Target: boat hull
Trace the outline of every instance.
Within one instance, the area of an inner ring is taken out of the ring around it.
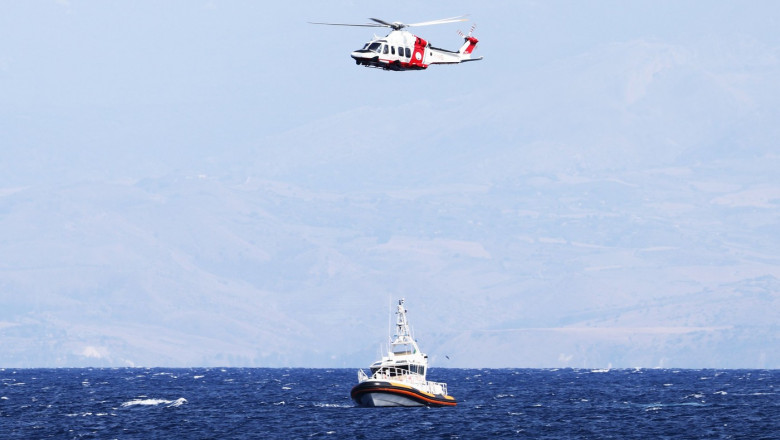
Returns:
[[[351,389],[351,396],[357,405],[367,407],[408,407],[429,406],[433,407],[452,406],[456,406],[456,400],[450,396],[436,395],[424,392],[408,385],[392,382],[376,381],[371,380],[360,383]]]

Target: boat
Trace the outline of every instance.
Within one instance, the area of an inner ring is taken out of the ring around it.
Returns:
[[[411,335],[404,305],[404,299],[399,299],[396,311],[396,330],[387,354],[370,366],[371,376],[367,375],[362,369],[358,371],[358,384],[351,389],[351,397],[357,405],[365,407],[407,407],[424,406],[435,407],[456,406],[456,400],[448,394],[446,383],[428,381],[426,377],[428,366],[428,356],[421,352],[416,342]]]

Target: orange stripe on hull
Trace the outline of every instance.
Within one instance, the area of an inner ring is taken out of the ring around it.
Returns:
[[[432,404],[446,406],[456,406],[457,404],[451,396],[445,396],[446,399],[452,399],[451,401],[447,401],[428,398],[420,392],[420,394],[417,393],[396,388],[387,388],[374,387],[358,391],[354,394],[359,394],[375,392],[382,392],[405,395],[413,398],[417,400],[421,400]]]

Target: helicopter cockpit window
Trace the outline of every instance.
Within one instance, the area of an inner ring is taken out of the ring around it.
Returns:
[[[383,52],[384,54],[388,54],[389,50],[388,51],[388,47],[389,46],[385,45],[383,47]]]
[[[381,44],[377,42],[373,43],[372,43],[368,46],[368,50],[379,53],[379,50],[381,46]]]

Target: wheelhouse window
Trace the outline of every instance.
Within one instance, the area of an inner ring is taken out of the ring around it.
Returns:
[[[398,365],[400,366],[393,367],[389,369],[390,371],[390,375],[393,376],[400,376],[408,374],[409,369],[409,365]]]
[[[425,367],[421,365],[416,365],[412,364],[414,365],[410,365],[410,370],[411,372],[416,374],[423,375],[425,374]]]

